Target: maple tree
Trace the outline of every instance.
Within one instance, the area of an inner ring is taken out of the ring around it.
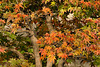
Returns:
[[[34,66],[35,63],[35,67],[41,67],[46,65],[48,67],[57,66],[58,64],[58,67],[63,67],[63,64],[66,63],[68,64],[70,61],[70,59],[75,59],[77,58],[82,59],[81,63],[83,63],[87,61],[91,62],[91,66],[100,65],[99,62],[98,58],[100,59],[100,12],[100,1],[98,0],[94,1],[96,0],[8,0],[4,0],[0,1],[0,49],[1,57],[4,57],[0,59],[1,61],[5,60],[6,57],[7,59],[8,60],[4,62],[8,62],[8,67],[12,66],[17,65],[24,67],[27,67]],[[10,58],[16,58],[19,60],[12,59]],[[24,62],[22,63],[15,63],[18,62]],[[34,64],[30,64],[33,62],[34,62]],[[27,59],[28,61],[24,60]],[[6,55],[9,54],[9,56]],[[0,63],[4,63],[2,62],[0,62]],[[23,64],[27,63],[26,64],[26,65]],[[29,56],[31,57],[26,57]],[[13,63],[14,60],[14,65]],[[35,58],[35,62],[34,60]]]

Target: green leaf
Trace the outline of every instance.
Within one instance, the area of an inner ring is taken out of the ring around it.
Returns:
[[[85,25],[84,27],[80,28],[84,30],[84,29],[88,29],[87,28]]]
[[[57,59],[57,63],[56,63],[57,65],[60,59]]]
[[[3,62],[7,62],[7,60],[3,60]]]
[[[21,51],[22,55],[25,51],[23,50]]]
[[[56,2],[54,1],[52,1],[51,4],[51,6],[55,6]]]
[[[43,44],[38,45],[41,47],[42,47],[46,46]]]
[[[29,47],[28,52],[33,53],[33,49],[31,47],[30,49]]]
[[[69,63],[71,63],[73,61],[70,59],[65,60]]]
[[[31,64],[30,67],[37,67],[35,65]]]
[[[10,32],[5,32],[5,34],[7,34],[11,39],[15,40],[16,39],[16,35],[15,35]]]

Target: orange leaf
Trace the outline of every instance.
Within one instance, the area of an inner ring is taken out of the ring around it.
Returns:
[[[64,42],[63,41],[62,48],[64,48],[68,45],[66,44],[68,43]]]
[[[69,53],[68,57],[69,56],[73,56],[73,53]]]
[[[68,55],[64,53],[59,53],[58,56],[60,58],[66,58],[64,59],[68,58]]]
[[[3,1],[0,1],[0,5],[2,2]]]
[[[22,15],[23,18],[27,17],[29,15]]]
[[[96,51],[95,52],[96,55],[100,55],[100,50],[98,50]]]
[[[9,9],[9,6],[5,6],[6,9]]]
[[[67,49],[69,51],[74,50],[72,48],[68,46]]]
[[[45,49],[50,50],[52,48],[50,46],[46,46]]]
[[[1,22],[5,23],[5,21],[1,19],[0,18],[0,22]]]
[[[43,10],[42,10],[45,14],[49,14],[48,13],[52,15],[52,13],[50,9],[50,8],[43,7]]]
[[[4,53],[5,51],[5,49],[4,48],[0,48],[0,52]]]
[[[47,32],[45,35],[46,37],[50,35],[48,34]]]
[[[41,44],[41,41],[39,40],[35,43]]]

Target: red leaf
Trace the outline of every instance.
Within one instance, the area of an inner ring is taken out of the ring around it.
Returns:
[[[5,21],[1,19],[0,18],[0,22],[1,22],[5,23]]]
[[[38,40],[37,43],[40,44],[41,44],[41,41]]]
[[[48,34],[47,32],[45,35],[46,37],[50,35]]]
[[[96,55],[100,55],[100,50],[98,50],[96,51],[95,52]]]
[[[73,53],[69,53],[68,57],[69,56],[73,56]]]

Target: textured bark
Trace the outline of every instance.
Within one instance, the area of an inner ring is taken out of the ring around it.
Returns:
[[[37,40],[37,37],[36,39],[35,35],[33,31],[35,31],[33,29],[33,25],[31,23],[30,27],[31,29],[30,33],[31,37],[30,38],[31,42],[33,45],[34,54],[36,67],[42,67],[42,64],[40,58],[39,51],[39,47],[37,43],[36,44]]]
[[[55,30],[52,25],[51,23],[52,19],[52,17],[48,15],[47,14],[46,19],[48,28],[50,33]]]
[[[49,58],[47,58],[47,66],[45,67],[52,67],[53,63],[54,62],[50,62]]]
[[[62,59],[60,59],[58,65],[58,67],[64,67],[64,64],[62,63],[66,62]]]

